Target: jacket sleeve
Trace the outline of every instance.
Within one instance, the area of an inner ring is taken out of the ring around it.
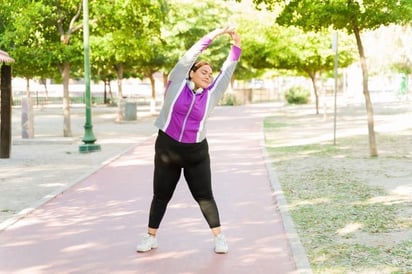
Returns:
[[[241,52],[241,48],[237,47],[238,46],[233,45],[227,58],[223,64],[219,73],[215,80],[211,89],[212,93],[213,104],[216,105],[222,97],[229,85],[235,69],[238,62],[240,58]]]
[[[206,36],[205,36],[197,42],[180,58],[178,62],[172,70],[169,75],[169,81],[181,81],[187,78],[190,69],[193,65],[201,53],[211,44],[212,40]]]

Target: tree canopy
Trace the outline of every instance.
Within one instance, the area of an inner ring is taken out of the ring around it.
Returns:
[[[346,0],[324,1],[293,0],[289,1],[271,0],[256,0],[252,1],[262,10],[251,9],[249,4],[241,3],[235,4],[229,1],[154,0],[106,1],[90,1],[90,33],[92,77],[95,81],[117,79],[121,97],[121,79],[131,77],[149,78],[156,72],[167,74],[179,58],[194,42],[213,28],[227,24],[233,24],[237,26],[242,37],[242,57],[235,74],[235,78],[247,80],[256,77],[261,77],[267,70],[290,71],[310,77],[331,69],[332,55],[330,48],[330,33],[333,28],[342,30],[350,34],[355,34],[360,57],[364,59],[363,46],[359,35],[361,31],[393,23],[399,24],[407,22],[411,19],[411,1],[362,1]],[[40,0],[41,1],[3,0],[0,16],[0,47],[10,53],[17,61],[13,66],[14,75],[27,78],[50,78],[65,83],[64,92],[68,106],[68,82],[69,78],[82,78],[83,66],[81,1],[70,0],[62,1]],[[228,42],[220,38],[201,56],[217,66],[224,60],[228,48],[222,45]],[[341,47],[339,58],[340,67],[347,65],[351,61],[350,47],[345,54],[345,47]],[[400,64],[394,64],[392,68],[401,69]],[[364,77],[368,69],[363,65]],[[269,6],[273,11],[266,10]]]
[[[292,0],[288,1],[278,0],[252,0],[258,7],[262,7],[262,5],[271,9],[280,7],[280,11],[279,16],[273,19],[278,23],[285,26],[296,26],[301,28],[306,31],[318,31],[332,27],[333,29],[344,31],[355,36],[362,70],[363,86],[363,91],[368,118],[368,126],[370,153],[371,156],[378,156],[374,127],[373,109],[370,97],[368,85],[368,71],[365,53],[361,36],[362,32],[368,30],[374,30],[382,26],[386,26],[392,24],[397,24],[401,25],[410,23],[412,20],[412,1],[406,0],[365,0],[361,1],[353,0],[336,0],[332,1],[314,0]]]
[[[373,30],[383,25],[398,24],[403,24],[410,21],[412,16],[412,3],[408,0],[339,0],[330,1],[316,0],[293,0],[289,1],[279,0],[252,0],[258,7],[263,5],[271,9],[281,6],[282,10],[276,20],[279,24],[299,26],[306,30],[319,30],[323,28],[331,26],[335,29],[340,30],[345,30],[349,33],[353,33],[357,28],[360,30]]]

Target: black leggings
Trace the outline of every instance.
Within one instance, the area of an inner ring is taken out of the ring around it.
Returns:
[[[208,148],[208,144],[206,139],[199,143],[190,144],[177,142],[163,132],[159,130],[155,145],[155,155],[154,164],[155,162],[153,185],[153,197],[150,210],[149,221],[149,228],[158,228],[165,213],[168,203],[172,197],[175,189],[180,177],[182,169],[192,195],[199,205],[202,213],[206,220],[210,228],[215,228],[220,226],[220,221],[217,206],[213,196],[211,181],[210,159]]]

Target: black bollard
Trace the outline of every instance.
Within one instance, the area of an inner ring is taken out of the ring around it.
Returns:
[[[11,138],[11,104],[12,106],[11,97],[11,66],[6,65],[2,65],[1,68],[1,90],[0,88],[1,94],[1,99],[0,130],[0,158],[10,158]]]

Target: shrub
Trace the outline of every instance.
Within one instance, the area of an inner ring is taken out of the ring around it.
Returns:
[[[220,105],[224,105],[229,106],[239,105],[238,99],[237,98],[234,94],[226,93],[222,99],[220,101]]]
[[[296,87],[292,87],[286,91],[285,96],[286,101],[290,104],[305,104],[309,102],[310,95],[310,91],[300,86],[294,86]]]

